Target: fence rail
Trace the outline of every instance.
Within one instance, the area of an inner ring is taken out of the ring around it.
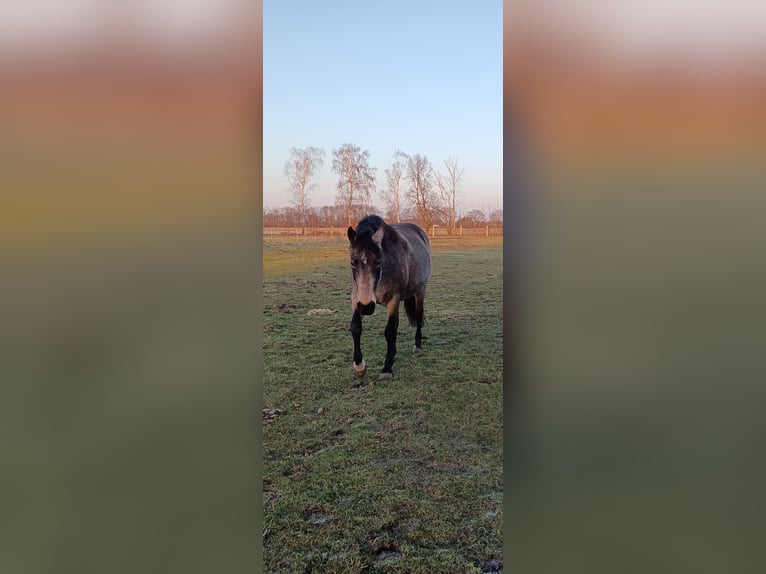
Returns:
[[[454,232],[454,236],[474,237],[497,236],[503,237],[503,227],[497,227],[485,226],[483,227],[462,228],[458,227]],[[346,227],[311,227],[307,226],[305,236],[308,237],[319,237],[341,239],[346,237]],[[302,235],[300,226],[272,227],[263,227],[263,237],[285,236],[298,237]],[[428,233],[429,237],[448,237],[447,228],[436,225],[435,228],[429,228]]]

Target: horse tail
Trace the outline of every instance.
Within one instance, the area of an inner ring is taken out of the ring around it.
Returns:
[[[415,296],[412,296],[404,300],[405,311],[408,318],[409,322],[412,327],[417,327],[416,312],[416,303]]]

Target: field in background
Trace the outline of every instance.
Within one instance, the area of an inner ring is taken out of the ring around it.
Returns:
[[[319,268],[330,262],[345,262],[348,252],[348,240],[345,235],[341,237],[328,237],[318,240],[314,237],[297,235],[291,236],[263,236],[263,271],[265,277],[295,269],[301,265],[304,269],[313,268]],[[430,239],[432,252],[449,249],[501,248],[503,240],[500,236],[481,237],[438,236]]]
[[[380,309],[363,321],[363,351],[369,367],[367,378],[356,380],[351,370],[350,303],[347,241],[272,241],[264,239],[264,570],[271,572],[315,571],[340,573],[385,572],[477,572],[502,559],[503,474],[502,467],[502,244],[499,238],[479,238],[464,242],[436,239],[433,248],[433,275],[427,292],[423,355],[410,353],[415,333],[404,318],[400,322],[398,351],[393,381],[376,380],[385,352],[385,312]],[[326,309],[325,314],[308,314],[314,309]]]

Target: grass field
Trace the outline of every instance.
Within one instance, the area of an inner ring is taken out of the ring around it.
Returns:
[[[433,246],[433,271],[426,297],[423,355],[410,354],[415,331],[402,319],[393,381],[376,380],[385,352],[385,313],[380,310],[363,320],[362,348],[370,370],[363,380],[352,374],[348,250],[346,241],[264,241],[264,565],[267,572],[317,572],[348,573],[371,572],[482,572],[502,562],[503,473],[502,468],[502,238],[437,240]],[[327,314],[308,314],[313,309],[328,309]]]

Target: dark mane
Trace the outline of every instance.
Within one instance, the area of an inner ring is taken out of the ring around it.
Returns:
[[[358,224],[356,229],[357,237],[357,241],[368,240],[380,227],[380,226],[385,224],[382,218],[376,215],[366,215]]]
[[[391,244],[397,243],[399,239],[397,234],[391,227],[387,225],[381,217],[377,215],[366,215],[358,224],[356,230],[356,243],[366,247],[373,243],[371,239],[373,234],[382,226],[384,230],[384,241]]]

